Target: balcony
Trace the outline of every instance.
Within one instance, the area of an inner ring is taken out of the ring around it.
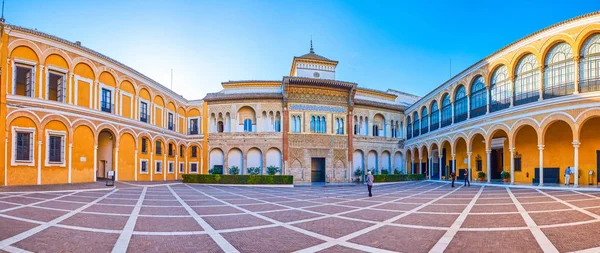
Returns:
[[[580,92],[585,93],[583,92],[588,92],[599,91],[600,89],[600,78],[590,78],[592,79],[588,79],[582,80],[580,82]]]
[[[544,98],[546,99],[563,96],[573,94],[574,90],[574,83],[572,82],[568,82],[570,83],[565,83],[548,87],[544,87]]]
[[[199,130],[198,127],[193,127],[189,129],[188,130],[188,135],[197,135],[199,134]]]
[[[147,114],[141,114],[140,117],[140,121],[147,123],[148,123],[148,118],[149,118]]]
[[[539,100],[539,91],[535,90],[536,91],[532,91],[520,93],[515,96],[514,106],[515,105],[516,106],[525,104],[537,101]]]

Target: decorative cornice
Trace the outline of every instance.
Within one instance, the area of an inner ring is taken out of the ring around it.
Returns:
[[[249,99],[282,99],[283,97],[282,93],[276,92],[271,92],[269,93],[234,93],[230,94],[222,93],[209,93],[204,97],[203,101],[209,102],[216,101],[236,100]]]

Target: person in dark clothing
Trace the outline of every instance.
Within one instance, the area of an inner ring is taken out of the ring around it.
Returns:
[[[467,186],[467,184],[469,188],[470,186],[470,180],[468,174],[468,169],[466,169],[463,175],[464,175],[464,185],[462,186]]]
[[[368,174],[366,179],[368,188],[369,196],[370,197],[372,197],[372,188],[374,180],[374,177],[371,172],[372,171],[368,171]]]
[[[452,185],[450,186],[455,187],[454,182],[455,184],[456,172],[454,171],[452,171],[450,177],[451,175]]]

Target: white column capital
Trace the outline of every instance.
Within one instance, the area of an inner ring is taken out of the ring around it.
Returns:
[[[470,157],[472,154],[472,152],[467,152],[467,156]]]
[[[576,149],[578,149],[580,147],[581,143],[579,141],[576,141],[572,142],[573,147]]]
[[[511,153],[512,153],[517,149],[514,147],[509,147],[510,154]]]
[[[544,150],[544,146],[546,146],[542,144],[538,144],[538,150],[543,151]]]
[[[486,152],[485,150],[486,154],[489,154],[487,155],[491,154],[492,150],[486,150]]]

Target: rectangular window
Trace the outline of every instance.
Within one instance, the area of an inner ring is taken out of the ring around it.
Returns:
[[[174,162],[169,162],[168,165],[168,173],[170,174],[174,173]]]
[[[174,155],[174,149],[173,144],[169,143],[168,150],[168,155],[171,157],[175,156]]]
[[[198,173],[198,163],[190,163],[190,173]]]
[[[174,130],[174,117],[173,113],[168,113],[168,129],[170,130]]]
[[[146,138],[142,138],[142,142],[141,147],[142,151],[140,151],[144,154],[148,153],[147,152],[147,140]]]
[[[140,121],[147,123],[148,123],[148,104],[145,102],[141,101],[140,104]]]
[[[156,155],[162,155],[162,148],[161,143],[160,141],[156,141]]]
[[[111,90],[103,88],[102,87],[101,100],[101,110],[104,112],[113,113],[114,106],[112,103],[112,94]]]
[[[189,121],[189,125],[188,130],[190,135],[195,135],[199,134],[199,127],[198,119],[190,119]]]
[[[180,150],[179,153],[180,151],[179,155],[181,159],[182,158],[184,157],[184,146],[180,146]]]
[[[185,167],[184,169],[184,163],[182,162],[180,162],[179,167],[179,173],[183,174],[184,172]]]
[[[148,172],[148,161],[146,160],[141,160],[140,163],[140,174],[147,174]]]
[[[66,89],[66,85],[65,81],[67,76],[63,73],[52,71],[48,72],[47,88],[47,92],[46,96],[48,100],[51,100],[61,102],[65,102]]]
[[[16,157],[15,161],[22,162],[29,162],[33,161],[33,134],[29,132],[17,132],[16,135],[16,143],[14,153]]]
[[[157,174],[161,174],[162,172],[162,161],[156,161],[155,173]]]
[[[521,153],[520,155],[517,151],[514,157],[514,171],[522,171],[522,160]]]
[[[196,158],[197,156],[197,148],[196,146],[192,146],[191,152],[191,156],[192,158]]]
[[[34,90],[35,70],[34,66],[24,65],[18,64],[20,65],[16,65],[13,74],[14,82],[13,80],[14,88],[14,94],[23,96],[34,97]]]
[[[63,161],[64,155],[64,151],[63,153],[64,147],[63,136],[58,136],[50,135],[48,141],[48,161],[52,163],[62,163]]]

